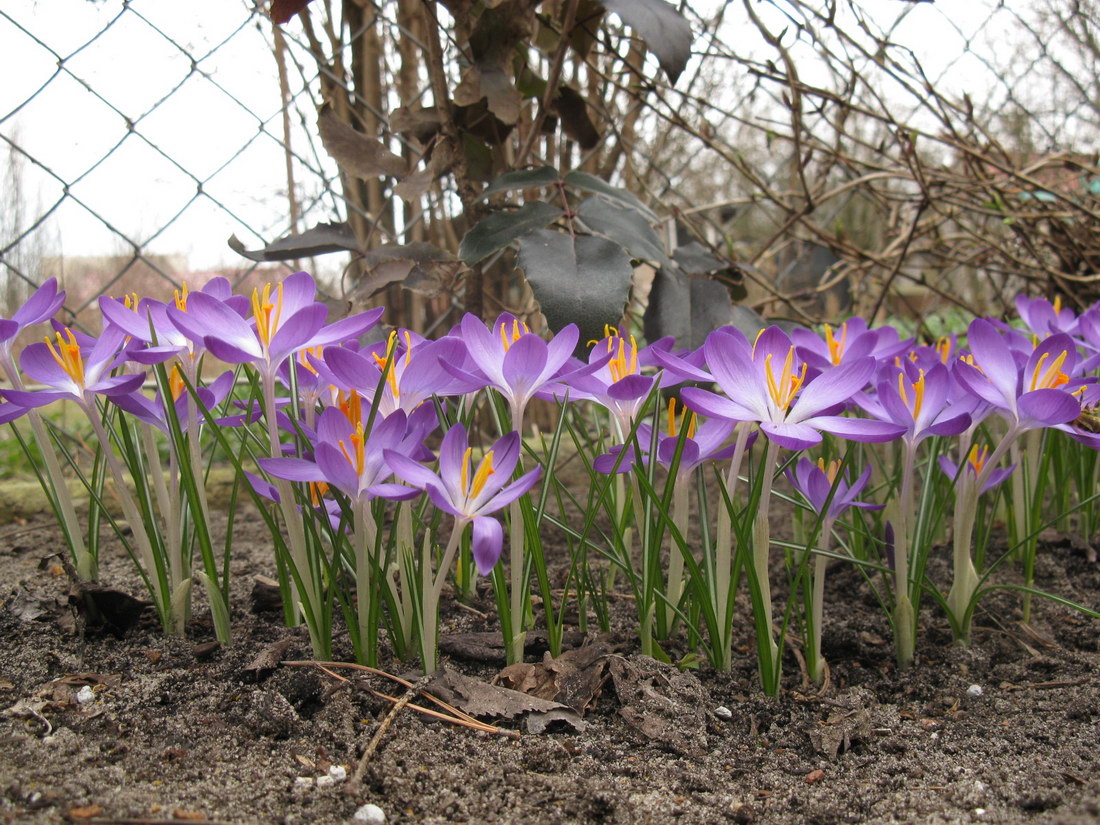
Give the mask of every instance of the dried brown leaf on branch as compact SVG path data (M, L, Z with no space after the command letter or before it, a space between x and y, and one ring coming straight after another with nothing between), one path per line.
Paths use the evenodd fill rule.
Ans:
M283 25L288 22L307 7L311 0L273 0L269 10L269 15L276 25Z
M368 181L383 176L404 177L409 171L407 161L389 150L378 140L358 131L340 119L331 108L323 107L318 115L317 124L321 138L326 150L343 170L349 174Z

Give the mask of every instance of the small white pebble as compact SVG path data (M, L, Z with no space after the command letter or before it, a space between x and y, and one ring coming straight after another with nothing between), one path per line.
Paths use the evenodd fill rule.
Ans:
M973 684L968 687L966 692L969 697L976 698L982 696L983 692L983 688L977 684Z
M80 704L84 704L92 701L95 697L93 689L89 686L85 685L78 690L75 697L77 702Z
M358 808L354 814L353 819L358 822L368 823L371 825L383 825L386 820L385 812L378 806L371 803L367 803Z
M313 777L305 776L299 776L295 778L294 787L298 789L304 789L311 788L314 783Z
M982 816L986 813L986 809L982 808L975 808L973 812L976 816Z
M344 782L347 778L347 770L345 766L341 765L331 765L328 769L328 776L336 783Z
M335 780L330 775L322 775L316 779L316 786L318 789L331 787L335 785Z
M731 719L733 715L731 710L727 707L723 706L717 706L714 711L715 715L722 719Z

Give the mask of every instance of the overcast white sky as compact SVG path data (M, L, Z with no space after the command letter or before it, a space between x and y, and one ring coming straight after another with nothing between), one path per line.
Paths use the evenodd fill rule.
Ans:
M35 160L23 162L26 212L41 213L63 197L63 180L72 183L70 192L40 231L43 249L73 256L131 251L94 213L154 253L187 255L193 270L242 263L225 245L232 233L251 245L275 239L286 231L285 173L275 64L268 41L269 26L250 14L251 4L241 0L133 0L127 12L119 0L5 0L0 19L0 136L26 150ZM909 9L898 37L915 49L934 77L963 50L969 34L979 28L998 0L957 0L947 3L910 3L899 0L868 0L883 24ZM962 85L983 71L978 61L953 66ZM187 52L199 59L198 69L211 79L193 73ZM201 179L206 196L193 200L198 188L193 176ZM117 21L92 43L86 42L117 16ZM308 222L335 218L321 209ZM69 58L60 72L56 55ZM166 231L160 229L182 210ZM136 123L129 133L127 118Z

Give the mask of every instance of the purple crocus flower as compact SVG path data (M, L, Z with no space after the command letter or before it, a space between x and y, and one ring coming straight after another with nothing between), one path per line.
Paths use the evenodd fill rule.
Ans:
M854 398L857 405L876 418L894 423L906 429L900 437L908 442L917 443L932 435L941 436L957 435L971 425L970 405L949 405L949 392L952 383L949 371L940 363L935 363L927 370L917 368L906 358L899 369L893 367L883 370L886 376L879 382L875 396L857 394Z
M566 325L548 342L530 331L526 324L508 314L499 315L490 332L481 320L468 313L460 324L462 340L477 374L471 374L446 361L442 364L451 373L475 384L492 386L500 392L509 404L514 427L520 428L526 404L558 376L569 360L578 340L579 331L575 324Z
M990 456L990 451L988 445L979 446L974 444L970 450L963 472L971 483L982 476L986 463ZM1010 476L1014 470L1016 464L1003 468L990 469L979 493L984 493L1000 484ZM938 459L938 463L942 471L953 480L960 478L959 466L945 455L941 454Z
M634 336L625 337L609 326L608 336L593 346L587 366L582 366L562 377L562 383L569 387L570 398L592 400L609 410L616 424L620 438L625 437L654 386L667 386L684 380L679 374L662 372L660 376L642 375L640 368L646 366L656 345L639 349ZM661 342L660 349L668 348Z
M357 352L349 348L331 347L325 350L324 362L336 385L346 390L354 390L366 398L373 399L381 382L381 396L377 400L377 409L383 416L399 409L410 414L434 395L443 396L461 395L479 388L483 384L468 376L462 379L445 368L446 364L463 363L466 351L462 341L452 337L429 341L402 330L395 330L383 344ZM397 343L403 339L404 346L399 348Z
M271 458L259 460L260 466L273 476L291 481L317 484L326 483L334 486L355 502L380 497L395 500L407 500L419 496L420 490L403 485L384 482L393 473L382 454L388 450L406 455L411 451L407 441L410 433L406 416L401 410L378 419L367 433L361 420L354 425L339 408L329 407L319 417L313 461L296 458ZM422 438L422 433L414 430L413 435Z
M1041 337L1056 333L1064 333L1073 334L1077 332L1078 317L1072 309L1062 306L1061 297L1056 297L1053 302L1041 297L1031 298L1021 293L1015 298L1015 306L1020 317L1034 334Z
M110 400L124 410L140 420L157 428L166 433L171 430L164 398L159 396L151 399L136 391L122 395L113 395ZM234 380L233 371L225 371L207 386L196 388L199 398L206 409L211 410L223 402L233 387ZM177 366L173 368L169 374L170 390L176 417L183 432L187 432L191 422L188 415L188 398L185 385L180 377Z
M24 408L37 408L62 399L74 400L86 407L91 406L94 394L110 396L131 393L142 385L144 374L110 375L111 370L126 357L119 351L126 337L125 331L109 324L88 352L81 347L71 329L56 333L56 342L47 338L44 343L31 344L23 351L20 362L23 372L34 380L51 388L38 391L5 390L3 396Z
M425 490L436 506L456 519L456 531L461 531L467 522L472 524L472 555L480 573L485 576L492 570L501 555L503 543L503 530L498 520L488 516L519 498L533 487L541 475L540 465L514 481L510 480L519 458L520 441L518 433L512 432L498 439L474 468L466 431L464 425L456 424L445 435L440 449L439 472L435 473L395 450L384 450L384 458L396 475L414 486Z
M688 407L707 416L735 421L755 421L769 438L782 447L795 450L811 447L822 441L821 431L857 441L882 442L893 440L904 432L904 428L889 422L844 417L835 413L866 385L877 365L874 358L866 356L849 361L807 382L807 365L796 355L794 343L780 328L772 327L762 331L751 347L740 331L727 327L710 333L704 346L707 363L724 396L696 388L685 388L680 394Z
M912 341L900 342L897 330L889 326L870 330L866 321L858 316L847 319L835 329L829 324L824 325L823 338L808 329L797 328L792 331L790 336L798 355L813 371L822 372L860 358L871 356L880 361L891 358L908 349Z
M51 318L63 304L65 297L65 291L58 291L56 278L50 278L42 284L14 314L10 319L0 319L0 363L13 387L17 390L23 390L21 377L13 361L12 348L20 333L26 328ZM7 402L0 405L0 424L14 420L25 413L25 408L17 404Z
M12 347L18 335L23 329L51 318L63 304L65 297L65 291L58 291L56 278L50 278L41 285L13 315L10 319L0 319L0 362L7 368L12 362ZM14 385L16 379L9 375Z
M787 470L787 476L792 485L818 514L828 517L830 521L835 519L850 507L873 510L880 509L884 506L856 500L869 481L871 469L869 464L853 483L849 484L842 478L837 480L840 463L832 460L827 466L822 458L815 463L802 456L797 463L793 471ZM835 483L836 489L830 502L829 495Z
M173 357L188 354L195 358L204 350L202 343L185 335L170 319L167 303L147 298L138 299L134 295L120 300L104 296L99 299L100 310L107 321L122 328L136 341L144 343L148 346L130 348L130 359L143 364L161 363ZM242 318L247 314L248 302L243 296L233 295L229 281L223 277L211 279L200 292L231 309ZM171 305L176 312L187 313L191 293L185 283L174 293Z
M955 374L960 383L976 396L996 408L1019 430L1069 423L1079 416L1081 407L1078 395L1082 382L1071 380L1079 359L1074 340L1065 334L1054 334L1039 343L1028 358L1022 370L1004 338L991 323L983 319L974 319L968 327L968 338L971 354L955 363Z
M705 420L696 430L695 414L691 413L688 429L684 437L677 473L679 477L687 476L696 468L709 461L729 459L733 454L735 446L727 443L735 422L722 419ZM657 460L663 467L670 467L677 451L682 424L676 422L675 398L669 400L667 429L658 433ZM635 461L634 445L615 446L609 453L597 457L593 462L593 468L600 473L627 472ZM641 424L637 431L638 442L644 452L651 444L652 430L648 424ZM625 448L626 454L620 462L618 456ZM648 460L648 455L644 455L643 460Z
M306 272L297 272L276 285L267 284L262 290L253 290L251 323L246 321L224 302L204 293L191 293L186 312L174 307L168 307L168 316L175 326L194 341L203 343L213 355L229 363L254 363L269 376L292 353L300 349L338 343L361 335L376 324L382 313L382 308L375 308L326 326L327 308L316 300L316 283Z

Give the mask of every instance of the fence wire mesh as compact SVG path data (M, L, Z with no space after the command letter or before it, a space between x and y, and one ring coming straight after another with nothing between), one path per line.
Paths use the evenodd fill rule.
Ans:
M1096 200L1077 197L1096 175L1093 138L1100 120L1094 2L973 0L965 4L881 3L870 0L733 2L681 5L696 34L692 64L674 87L665 83L651 60L633 70L628 33L614 29L596 39L599 47L571 76L601 128L597 148L583 152L571 141L541 141L530 159L593 170L658 205L669 226L678 220L746 263L750 302L807 321L848 307L881 310L890 291L921 295L978 309L997 309L996 300L980 298L976 285L985 275L1005 290L1020 275L1091 288L1095 257ZM240 285L297 264L322 272L334 298L348 293L348 257L259 265L228 249L230 234L252 248L320 223L347 220L370 245L427 239L454 252L462 229L460 199L438 182L409 202L393 197L392 184L343 177L321 145L315 120L323 102L361 130L384 136L392 150L414 159L422 149L387 128L396 109L432 102L430 79L418 65L428 47L407 2L321 2L279 31L255 3L206 0L181 6L150 0L70 0L48 4L19 0L0 9L1 137L6 148L5 196L0 207L0 265L7 314L42 280L57 275L69 293L68 309L78 321L101 294L166 291L218 271ZM455 293L438 302L406 302L407 322L424 329L460 303ZM462 56L453 42L443 42L453 82ZM998 206L1006 191L1033 196L1025 206Z

